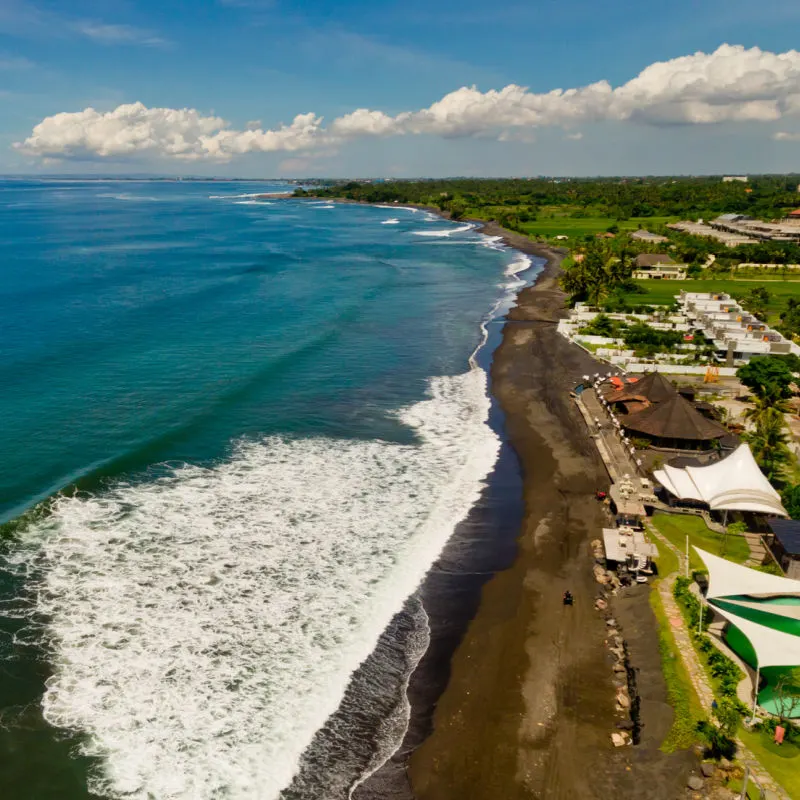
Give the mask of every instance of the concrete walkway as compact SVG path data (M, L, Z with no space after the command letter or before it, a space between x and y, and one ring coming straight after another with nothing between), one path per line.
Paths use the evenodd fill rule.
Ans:
M685 554L676 548L648 522L648 531L653 538L669 549L678 557L680 565L679 571L663 578L657 586L679 652L703 708L709 711L714 697L706 672L693 645L683 616L673 595L673 587L678 576L685 574ZM755 781L765 792L768 799L792 800L788 794L762 766L762 765L737 736L738 759L742 764L748 766Z

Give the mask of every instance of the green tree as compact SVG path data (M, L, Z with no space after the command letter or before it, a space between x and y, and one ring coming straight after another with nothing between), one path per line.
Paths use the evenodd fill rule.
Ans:
M465 215L467 208L463 200L459 199L454 199L450 204L450 215L453 220L459 220Z
M780 412L773 410L762 417L757 424L755 430L744 437L750 445L754 458L769 481L774 484L783 485L786 468L793 458L788 447L788 438L785 432L785 421L783 416Z
M752 359L737 371L737 378L758 397L770 397L780 399L788 398L791 394L789 387L793 380L793 375L789 364L780 358L772 356L763 356Z
M764 394L755 395L752 405L744 411L744 418L753 423L756 427L767 417L773 412L777 412L782 415L790 412L791 410L785 399L767 392L769 387L766 387Z
M781 494L782 498L783 504L792 519L800 519L800 484L795 484L785 487Z
M608 253L605 247L598 242L588 247L584 261L584 268L587 279L588 299L596 306L607 292L610 282L610 275L608 269L609 264Z

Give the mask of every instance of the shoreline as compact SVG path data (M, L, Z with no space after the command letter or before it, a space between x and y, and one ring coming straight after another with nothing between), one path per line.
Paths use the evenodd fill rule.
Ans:
M640 746L615 751L609 739L615 725L613 672L607 656L605 619L592 608L596 592L589 544L604 523L593 493L608 484L608 476L569 394L584 373L598 371L598 362L556 334L557 320L566 313L566 299L557 282L565 252L483 220L465 219L484 235L497 236L509 248L547 260L533 284L522 287L504 321L500 343L492 353L489 386L505 451L519 477L524 513L510 542L506 530L487 531L505 556L471 592L479 595L467 604L468 625L444 643L436 622L437 609L425 608L431 619L431 645L408 683L411 717L404 741L390 760L352 793L353 800L421 800L604 797L610 794L666 800L679 796L694 759L687 751L668 755L658 749L673 720L661 668L656 621L644 594L612 603L634 657L634 668L649 680L640 716L646 733ZM576 598L575 608L564 609L560 594L568 587ZM424 597L440 562L432 567L419 593ZM491 495L503 457L502 452L485 493ZM463 544L464 531L456 530L447 549ZM459 529L481 514L479 503ZM437 208L415 206L447 219ZM449 620L441 618L437 623L446 633Z

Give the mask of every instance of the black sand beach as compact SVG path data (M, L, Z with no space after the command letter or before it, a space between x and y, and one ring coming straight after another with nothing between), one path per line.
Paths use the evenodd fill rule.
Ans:
M522 290L505 326L492 362L492 392L499 403L508 444L481 502L457 532L419 591L431 621L431 646L411 679L408 695L412 706L411 726L398 753L353 794L357 800L388 798L447 800L454 798L588 798L614 796L670 800L681 795L693 757L687 753L666 755L657 750L673 719L661 673L656 624L645 595L614 607L641 678L646 680L646 702L642 704L643 745L615 750L609 739L615 723L612 672L604 644L606 629L603 617L592 609L595 591L589 542L596 537L603 521L593 493L609 480L568 393L584 373L598 371L596 362L556 334L556 321L564 313L565 297L556 283L562 254L488 222L481 232L502 236L511 247L548 260L534 286ZM519 501L513 494L520 481L512 477L521 465L524 512L519 528L509 535ZM568 587L577 598L574 608L564 609L560 595ZM482 573L469 580L462 570L482 563ZM506 500L509 513L496 506Z

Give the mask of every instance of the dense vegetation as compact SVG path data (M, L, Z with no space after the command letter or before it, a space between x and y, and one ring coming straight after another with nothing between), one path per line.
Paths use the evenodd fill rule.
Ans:
M800 358L792 354L777 356L764 356L753 359L737 371L737 377L753 393L753 405L745 412L745 416L752 424L754 429L745 435L755 459L766 476L776 488L782 490L787 501L795 498L799 487L790 483L791 471L794 460L790 450L785 415L791 411L787 401L792 395L792 385L795 380L794 376L800 369Z
M800 207L800 196L797 192L798 178L790 176L761 176L752 178L748 184L735 182L723 183L719 177L679 178L665 177L569 179L532 178L528 179L474 179L462 178L435 180L374 182L370 183L348 182L311 190L315 196L344 197L355 200L379 203L415 203L433 206L452 213L454 217L467 215L521 224L535 220L545 209L567 211L565 215L575 219L597 217L624 221L633 218L713 216L724 212L737 212L765 218L779 216L788 208Z

